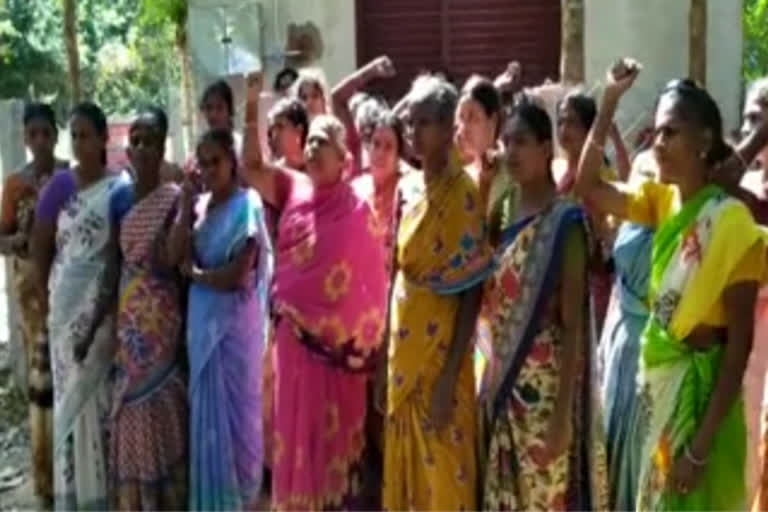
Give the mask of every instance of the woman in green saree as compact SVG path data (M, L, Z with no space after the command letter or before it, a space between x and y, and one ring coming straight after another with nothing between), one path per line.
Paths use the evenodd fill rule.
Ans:
M640 510L734 510L746 507L744 471L746 439L741 383L751 347L754 304L765 265L765 242L747 207L713 183L714 169L734 155L732 149L723 141L721 116L712 96L689 80L674 81L661 93L656 113L653 149L659 166L661 183L647 183L632 193L599 179L603 144L619 99L632 86L640 67L632 61L621 61L610 70L599 115L590 133L579 167L577 192L601 212L657 229L652 248L649 299L651 314L642 337L637 393L640 412L634 441L642 448L636 508Z

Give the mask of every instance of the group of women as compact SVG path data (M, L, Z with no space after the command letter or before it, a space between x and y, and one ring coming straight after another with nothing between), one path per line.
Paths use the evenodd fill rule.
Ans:
M559 104L555 124L534 96L517 94L519 66L511 66L494 82L475 75L459 91L441 76L421 75L397 107L360 93L370 82L393 75L393 62L381 56L329 89L317 74L283 72L274 83L279 98L260 127L261 74L248 76L243 141L233 135L234 100L223 81L207 88L200 106L209 125L180 176L163 159L168 126L164 112L153 107L139 114L131 125L127 148L131 168L117 172L106 167L107 122L99 107L85 102L74 109L69 122L76 166L55 160L56 122L50 107L34 103L25 111L25 139L34 160L3 185L0 249L13 257L29 371L35 478L38 493L61 509L199 509L578 510L619 509L712 510L767 506L760 458L746 463L746 451L757 451L765 363L760 355L761 303L768 240L756 223L767 221L762 175L753 192L739 184L749 161L762 162L768 140L766 86L749 94L744 139L736 149L723 142L720 112L708 92L689 80L671 82L659 95L651 144L631 160L611 120L641 67L624 59L609 70L601 102L573 93ZM605 143L611 138L616 162L606 159ZM259 134L266 128L265 152Z

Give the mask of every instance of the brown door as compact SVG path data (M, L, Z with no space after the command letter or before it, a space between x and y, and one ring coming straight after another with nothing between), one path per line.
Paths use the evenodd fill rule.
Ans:
M558 80L560 44L560 0L356 0L357 44L357 60L361 65L379 55L386 54L392 58L398 70L398 77L376 86L377 90L390 98L397 98L403 94L414 77L421 71L440 71L446 73L459 87L471 73L478 73L492 78L502 71L510 60L519 60L524 68L524 79L527 84L536 84L547 78Z

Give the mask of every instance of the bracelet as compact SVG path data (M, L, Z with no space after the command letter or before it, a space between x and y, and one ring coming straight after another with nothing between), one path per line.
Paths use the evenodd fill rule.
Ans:
M706 466L707 462L706 458L701 459L696 458L692 453L688 444L684 450L684 455L693 465L701 467Z

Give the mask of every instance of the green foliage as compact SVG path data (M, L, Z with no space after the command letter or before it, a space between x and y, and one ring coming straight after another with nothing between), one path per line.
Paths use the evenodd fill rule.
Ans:
M148 16L145 6L178 2L182 0L78 0L78 38L83 96L98 103L110 114L129 114L137 108L150 103L166 105L170 86L178 82L178 60L174 56L175 25L169 16ZM0 98L15 97L52 101L61 114L69 107L69 83L61 21L62 17L61 2L52 0L0 0Z
M768 75L768 0L744 0L744 14L743 18L744 34L744 55L743 70L745 82L750 82L764 76Z

